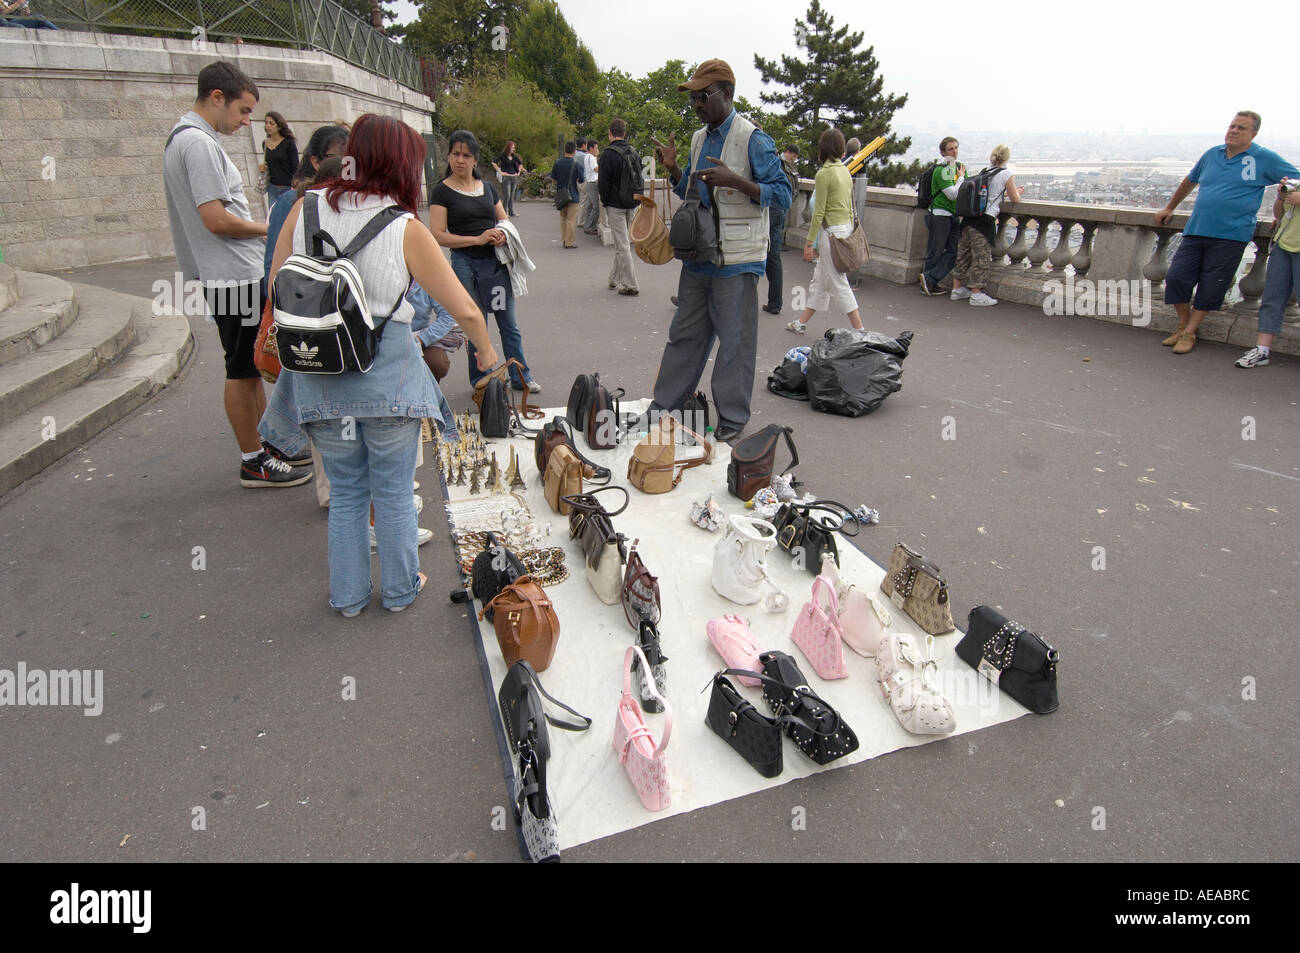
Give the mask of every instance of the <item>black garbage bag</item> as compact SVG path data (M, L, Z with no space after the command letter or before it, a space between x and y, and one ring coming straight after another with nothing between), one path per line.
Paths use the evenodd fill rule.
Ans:
M875 331L843 328L827 330L825 337L812 346L806 370L806 386L812 408L819 411L855 417L870 413L877 409L888 395L901 389L902 362L908 354L913 333L905 330L896 339Z
M779 396L802 401L809 401L804 369L799 361L787 357L781 365L775 368L767 380L768 390Z

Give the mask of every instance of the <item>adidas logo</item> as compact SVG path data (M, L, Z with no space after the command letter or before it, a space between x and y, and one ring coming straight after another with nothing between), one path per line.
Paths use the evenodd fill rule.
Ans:
M296 357L305 362L311 361L317 356L319 349L317 346L309 346L305 340L298 344L290 346L290 349Z

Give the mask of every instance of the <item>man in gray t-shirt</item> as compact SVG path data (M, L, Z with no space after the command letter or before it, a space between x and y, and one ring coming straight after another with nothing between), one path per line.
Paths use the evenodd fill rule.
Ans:
M266 224L252 221L239 171L219 143L215 134L231 135L248 125L259 94L253 81L230 63L218 62L205 67L198 75L198 99L172 130L163 154L164 186L180 282L200 282L225 353L224 407L241 451L240 481L244 487L291 486L308 481L312 470L289 465L262 442L257 429L266 401L261 378L253 362L253 350L265 295L261 284ZM176 300L190 300L184 289L175 289Z

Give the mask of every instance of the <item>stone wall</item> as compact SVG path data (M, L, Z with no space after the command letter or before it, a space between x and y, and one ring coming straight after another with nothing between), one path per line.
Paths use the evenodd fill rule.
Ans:
M173 254L161 174L163 146L176 120L194 104L197 72L211 61L233 61L258 84L261 96L251 127L221 141L243 175L253 215L265 215L264 197L255 191L265 110L274 109L286 117L302 149L316 126L373 111L400 118L423 135L431 133L432 102L421 93L322 52L209 42L197 52L190 41L106 34L7 28L0 30L0 246L5 262L19 268L41 271Z

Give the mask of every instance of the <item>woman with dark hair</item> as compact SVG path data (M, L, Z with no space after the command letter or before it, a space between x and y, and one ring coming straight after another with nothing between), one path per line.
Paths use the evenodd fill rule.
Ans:
M349 132L346 128L335 125L327 125L316 129L309 140L293 182L293 189L286 191L271 205L268 216L268 229L264 265L269 289L269 278L273 256L280 230L293 205L313 182L326 159L332 157L342 157Z
M440 245L451 249L451 266L464 287L477 301L484 314L495 314L505 357L516 359L524 369L524 379L520 380L513 366L510 372L514 389L536 393L542 388L532 380L522 348L522 337L516 321L515 302L509 270L496 256L495 247L506 243L506 233L496 223L509 220L494 189L482 180L477 168L480 147L472 132L457 129L449 138L449 159L445 178L431 191L429 211L430 229ZM471 384L476 384L492 366L476 364L476 345L472 337L467 349Z
M293 178L299 167L299 157L295 138L281 114L275 111L268 111L264 120L265 139L263 148L264 160L259 166L259 172L268 172L268 203L273 204L293 186Z
M457 280L429 231L416 216L426 145L413 129L393 118L368 113L357 120L345 147L345 174L307 193L292 209L279 235L271 275L273 280L290 253L306 253L307 241L301 221L304 202L315 202L320 228L344 248L379 211L394 206L404 211L350 258L360 274L373 315L388 320L370 371L326 375L282 372L260 427L267 440L292 452L300 446L299 426L304 426L318 449L331 484L328 542L330 574L330 606L350 618L362 612L372 592L368 513L373 500L383 606L399 612L414 600L428 579L419 570L416 509L412 492L423 417L446 429L439 389L424 363L409 324L413 311L405 296L412 277L442 303L477 346L480 365L489 369L497 360L482 314Z
M823 132L819 140L819 159L823 163L815 178L814 207L803 255L805 262L816 262L807 300L807 306L800 318L787 324L787 330L801 334L817 310L828 310L846 314L854 328L863 328L857 302L846 275L838 271L832 263L829 248L829 237L847 238L853 231L853 194L852 179L842 161L846 146L843 134L833 127ZM814 258L814 250L820 237L819 257Z
M505 211L511 217L516 216L514 200L519 190L520 175L527 172L516 150L516 142L508 140L493 164L502 184L502 203Z

